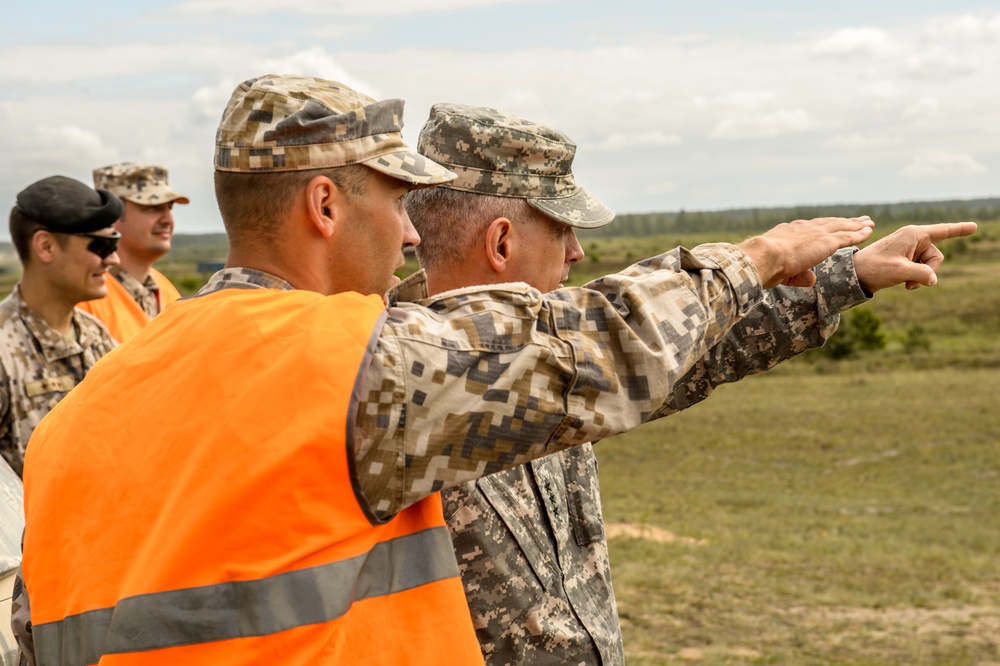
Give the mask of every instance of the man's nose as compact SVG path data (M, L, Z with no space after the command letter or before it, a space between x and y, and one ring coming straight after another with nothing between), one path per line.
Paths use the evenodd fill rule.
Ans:
M575 233L571 231L567 239L566 256L566 262L572 264L577 263L583 259L585 255L585 253Z

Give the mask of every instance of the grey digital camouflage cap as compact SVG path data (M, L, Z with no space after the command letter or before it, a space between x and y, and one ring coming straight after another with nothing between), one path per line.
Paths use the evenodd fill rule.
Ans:
M142 164L131 162L122 162L93 170L94 186L99 189L105 189L112 192L121 199L144 205L154 205L171 202L182 204L189 204L188 197L173 191L169 185L168 170L163 166L152 164Z
M614 212L586 190L576 184L571 168L576 149L575 143L561 132L528 120L490 108L444 103L434 105L419 137L418 152L457 173L457 178L443 187L482 194L526 199L531 206L554 219L576 228L597 228L614 220Z
M454 179L455 174L411 150L402 139L403 101L398 99L377 101L343 84L314 77L268 75L244 81L234 91L225 110L216 135L215 168L221 171L246 172L279 172L318 169L363 164L387 175L417 185L435 185Z

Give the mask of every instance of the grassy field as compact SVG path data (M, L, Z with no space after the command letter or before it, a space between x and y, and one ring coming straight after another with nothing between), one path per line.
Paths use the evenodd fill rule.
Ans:
M597 447L615 583L629 664L918 665L1000 665L1000 262L988 227L985 240L952 257L937 287L910 292L901 289L880 293L870 306L890 335L888 348L835 362L813 351L770 372L720 389L708 401L690 410L604 442ZM901 349L902 332L918 322L932 341L931 350L908 354Z
M709 401L688 411L602 443L598 448L606 520L612 535L625 531L621 525L647 525L660 529L611 539L611 556L629 664L677 664L698 661L708 664L1000 664L1000 409L1000 374L994 369L943 369L919 371L900 369L894 372L854 370L834 375L779 371L720 389Z

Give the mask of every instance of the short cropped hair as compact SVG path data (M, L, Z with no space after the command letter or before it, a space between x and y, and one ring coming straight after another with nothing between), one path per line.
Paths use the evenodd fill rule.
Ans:
M372 169L363 165L349 165L335 168L278 172L262 172L254 173L215 171L214 180L217 204L231 244L245 241L266 242L275 240L280 236L282 223L296 197L310 180L318 176L326 176L350 197L364 196Z
M23 265L27 265L31 258L31 244L36 232L46 228L41 224L21 211L15 206L11 210L9 218L9 229L12 242Z
M421 267L428 270L438 270L447 269L466 257L474 248L482 233L494 219L505 217L516 223L522 223L539 215L524 199L496 196L469 192L440 187L431 187L410 191L404 200L407 212L422 241L416 247L416 253Z

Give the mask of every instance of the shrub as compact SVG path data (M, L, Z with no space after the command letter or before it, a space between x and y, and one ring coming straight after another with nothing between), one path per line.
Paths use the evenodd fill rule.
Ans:
M881 329L881 320L870 308L858 308L851 313L849 321L849 327L856 339L858 348L867 351L874 351L884 349L886 345L886 336Z
M868 308L859 308L843 316L838 330L826 343L822 349L823 353L831 359L838 360L853 357L858 350L870 351L884 349L887 343L886 336L881 329L881 320L875 313Z
M920 350L929 351L931 347L931 342L929 337L923 328L918 324L912 324L906 331L903 341L904 350L909 353Z

